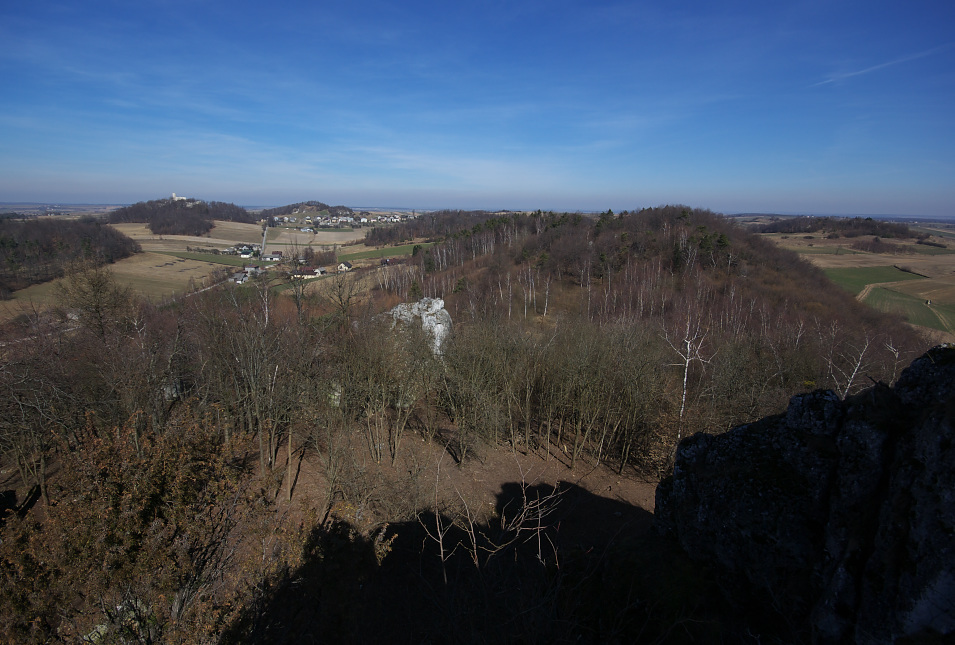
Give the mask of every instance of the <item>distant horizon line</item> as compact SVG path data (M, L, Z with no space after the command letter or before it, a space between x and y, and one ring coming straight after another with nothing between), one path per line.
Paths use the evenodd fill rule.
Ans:
M879 219L893 219L947 221L955 221L955 215L944 216L880 213L835 213L780 211L775 212L765 211L714 212L729 217L766 216L801 217L836 217L845 218L868 217ZM577 212L585 214L595 214L607 212L601 209L595 210L574 209L570 210L534 208L530 209L500 208L496 209L478 208L464 208L449 206L436 208L397 206L349 206L340 204L354 210L375 210L409 212L415 211L430 212L451 209L467 211L502 212L533 212L539 210L546 212ZM119 208L140 202L88 202L0 201L0 209L19 207L46 207L67 209L71 207L102 208L110 207ZM267 205L253 204L247 205L237 204L243 208L254 211L296 205L318 200L307 200L275 205ZM622 209L631 212L635 211L628 209Z

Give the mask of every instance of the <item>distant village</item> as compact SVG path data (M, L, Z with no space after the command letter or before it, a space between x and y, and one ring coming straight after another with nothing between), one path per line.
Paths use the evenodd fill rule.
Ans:
M257 244L243 244L220 252L226 254L238 254L240 258L255 258L264 263L280 263L285 261L292 266L289 277L293 279L311 279L323 276L328 273L328 268L308 266L306 258L286 258L283 251L273 251L260 256L261 247ZM246 264L241 270L234 273L228 280L240 285L257 276L264 274L267 268L259 264ZM353 266L350 262L345 261L338 263L336 270L340 273L352 270Z
M280 216L271 218L269 225L274 226L284 225L294 227L304 233L314 232L314 227L323 228L348 227L382 223L397 223L413 219L412 215L403 214L377 215L367 212L352 216L312 216L306 215L299 217L294 214L290 216Z
M284 251L279 250L262 253L260 244L251 243L249 244L238 244L230 248L222 249L195 247L187 247L188 252L238 256L242 259L255 260L263 264L246 264L241 270L234 273L228 280L237 284L244 284L250 279L265 273L266 269L278 263L284 263L295 268L291 270L291 279L307 279L320 277L328 273L330 269L323 267L311 267L307 259L302 257L293 259L286 256ZM342 261L332 268L340 273L351 271L354 267L349 261ZM392 260L387 258L382 260L382 265L391 264Z

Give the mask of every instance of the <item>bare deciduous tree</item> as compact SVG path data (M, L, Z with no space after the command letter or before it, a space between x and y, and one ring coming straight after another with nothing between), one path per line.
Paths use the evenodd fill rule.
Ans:
M78 264L70 268L65 279L56 285L56 293L61 302L76 315L82 326L101 339L105 339L108 329L129 313L132 301L129 289L118 284L110 268L105 265Z

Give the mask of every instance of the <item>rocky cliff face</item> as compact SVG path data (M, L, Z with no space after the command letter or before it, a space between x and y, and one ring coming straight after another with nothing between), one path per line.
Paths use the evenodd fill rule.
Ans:
M768 606L815 643L888 643L907 637L917 639L955 633L955 353L955 346L940 346L914 361L892 388L880 384L844 401L828 390L794 397L786 413L718 435L696 435L680 443L673 475L658 486L656 502L657 527L675 537L691 557L714 568L728 597L739 606Z

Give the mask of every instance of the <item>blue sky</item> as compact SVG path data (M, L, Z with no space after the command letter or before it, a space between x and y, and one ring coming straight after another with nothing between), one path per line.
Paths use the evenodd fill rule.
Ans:
M355 206L379 206L585 210L628 209L674 202L726 212L955 215L955 5L949 1L664 2L544 1L277 2L146 0L56 2L3 2L0 22L0 201L127 203L177 194L249 205L279 205L310 199Z

